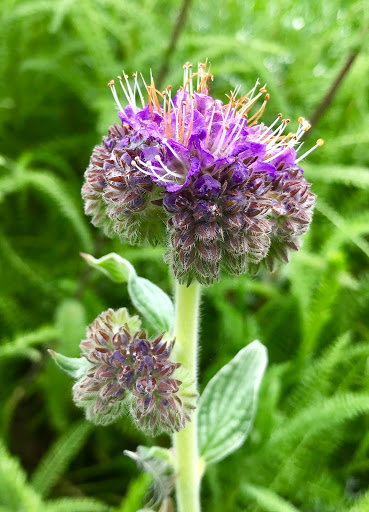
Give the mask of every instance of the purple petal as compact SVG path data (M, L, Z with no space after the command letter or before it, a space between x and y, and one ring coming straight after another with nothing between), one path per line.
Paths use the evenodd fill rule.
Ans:
M289 166L294 165L294 163L296 159L296 151L292 148L287 147L280 155L272 160L273 164L273 165L277 167L279 163L284 162L285 166Z
M195 181L194 186L195 193L200 196L215 196L219 195L221 189L221 185L219 182L209 175L204 175Z
M195 107L204 117L208 111L209 113L209 111L211 107L214 102L214 99L210 96L203 94L194 92L195 100Z
M249 174L249 171L245 165L239 162L237 162L233 167L233 174L231 179L231 183L234 184L239 184L244 182L247 178Z
M237 156L241 160L245 159L251 156L254 157L264 157L266 150L266 145L252 142L243 142L241 143L237 143L235 144L231 154L233 156Z
M186 177L186 179L183 185L171 184L167 186L166 187L167 191L170 192L176 192L185 187L189 185L192 176L194 176L198 174L200 170L200 163L198 159L197 158L193 158L191 165L191 166Z

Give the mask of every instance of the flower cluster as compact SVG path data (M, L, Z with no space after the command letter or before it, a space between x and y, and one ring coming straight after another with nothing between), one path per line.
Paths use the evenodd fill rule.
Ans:
M162 334L153 341L149 341L146 331L141 329L138 317L130 317L126 309L122 308L115 312L111 309L103 313L88 327L86 339L80 345L82 356L86 357L91 366L85 375L73 386L73 394L76 405L85 409L87 418L97 424L109 424L123 414L127 408L142 429L149 430L151 434L163 431L171 432L181 430L190 419L190 411L194 408L193 401L196 396L192 391L189 383L184 383L177 378L181 375L180 363L171 362L170 357L174 342L164 340Z
M202 63L194 74L189 63L184 68L184 84L172 97L171 85L161 92L156 89L153 79L149 85L143 82L148 95L147 104L135 73L133 87L125 74L118 81L128 102L126 108L122 107L113 80L109 84L118 107L121 125L114 124L100 146L96 146L86 173L82 193L87 214L92 215L94 225L103 227L108 235L118 234L124 242L139 243L146 240L152 243L169 237L169 249L166 257L177 279L182 283L189 283L193 280L208 284L218 279L222 270L235 274L253 270L263 263L273 269L277 260L288 261L289 250L298 250L301 245L301 237L308 229L311 221L315 198L298 162L323 142L320 138L314 147L298 158L296 153L301 145L300 139L310 127L307 121L300 117L297 132L284 135L290 119L283 119L281 113L268 127L259 121L270 97L265 88L258 83L245 95L238 98L239 90L232 91L226 104L209 96L209 86L212 76ZM256 104L262 98L262 105L257 109Z

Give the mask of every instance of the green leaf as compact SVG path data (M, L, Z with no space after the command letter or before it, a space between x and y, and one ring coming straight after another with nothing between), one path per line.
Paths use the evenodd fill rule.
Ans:
M117 254L115 253L110 253L98 259L94 258L92 255L81 253L81 255L86 261L89 265L99 270L106 275L113 281L119 283L128 282L129 278L136 274L135 270L131 263Z
M127 282L129 295L133 304L136 308L146 319L155 331L161 331L172 332L174 325L174 307L172 302L168 295L156 285L147 279L138 276L132 264L122 257L115 253L111 253L101 258L97 259L90 255L82 253L82 257L86 260L88 264L104 273L112 280L119 283Z
M46 512L112 512L112 508L98 500L91 498L79 497L77 498L62 498L55 500L47 502Z
M199 437L200 453L204 459L206 464L212 464L221 460L239 448L244 442L252 426L257 406L258 393L262 377L267 366L267 350L260 342L256 340L244 348L210 380L199 401Z
M136 276L128 281L128 291L133 304L136 308L146 319L156 331L164 331L172 333L174 326L174 307L172 302L168 295L156 285L147 279Z
M297 508L287 501L281 497L273 491L267 488L246 483L242 487L242 491L248 498L252 498L260 507L267 512L300 512Z
M57 365L65 372L73 378L77 380L82 377L91 366L91 364L84 358L70 358L56 352L50 349L49 352L52 357Z

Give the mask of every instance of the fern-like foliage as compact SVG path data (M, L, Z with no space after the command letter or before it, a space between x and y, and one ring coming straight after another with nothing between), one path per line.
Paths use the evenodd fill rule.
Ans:
M27 483L27 479L25 473L20 464L17 460L10 456L2 442L0 442L0 503L5 509L12 510L24 510L27 512L39 512L42 508L42 500L35 490Z
M46 454L33 474L31 482L35 490L42 496L47 496L60 477L65 471L67 467L86 441L88 435L91 431L91 425L84 421L74 426L59 438Z

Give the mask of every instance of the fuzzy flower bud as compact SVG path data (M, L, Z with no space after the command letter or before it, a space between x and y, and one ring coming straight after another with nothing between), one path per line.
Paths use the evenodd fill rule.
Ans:
M85 184L82 190L86 213L92 215L94 225L103 227L108 235L116 234L132 243L170 239L166 258L176 278L187 285L194 279L205 285L219 279L221 271L238 274L257 269L261 263L273 270L277 260L288 262L289 252L300 249L302 235L307 231L311 222L315 198L298 162L323 142L320 138L315 146L297 159L301 136L311 127L305 119L299 118L297 132L284 134L290 121L280 114L269 126L259 121L270 97L265 88L258 83L245 95L237 98L239 89L232 91L226 104L209 96L209 84L213 77L202 63L196 72L192 74L192 66L185 64L183 86L172 96L171 85L160 94L153 81L144 85L149 95L146 105L136 74L131 88L127 75L118 79L129 105L122 108L113 80L109 84L118 108L122 126L114 125L102 145L96 147L85 175ZM141 104L136 105L136 94Z
M102 314L88 327L86 339L80 343L82 354L92 366L83 378L74 385L73 394L76 405L85 409L87 418L96 424L110 424L128 409L139 426L153 434L163 431L170 432L180 430L190 419L190 411L193 407L192 403L195 396L182 381L177 378L179 363L171 362L170 357L175 341L164 341L164 333L153 341L149 340L146 331L140 328L140 322L137 316L129 317L127 309L123 308L115 312L110 309Z

